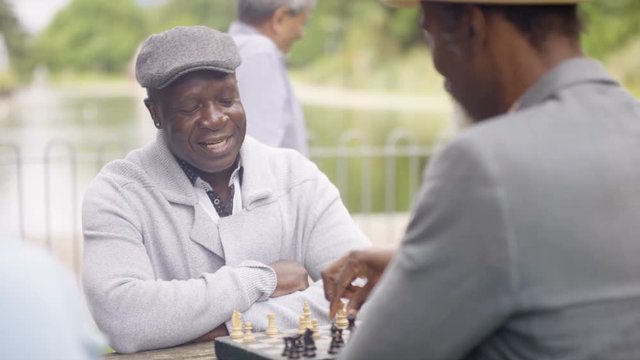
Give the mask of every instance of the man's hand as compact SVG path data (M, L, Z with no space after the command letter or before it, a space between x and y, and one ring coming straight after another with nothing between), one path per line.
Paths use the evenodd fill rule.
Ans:
M347 305L347 313L352 314L357 312L366 300L369 294L376 284L396 251L385 249L365 249L363 250L353 250L348 254L327 267L321 273L323 281L325 296L330 302L330 308L329 317L333 319L338 309L343 306L341 299L344 298L350 299ZM364 278L368 282L363 286L356 286L351 283L358 278Z
M276 272L277 278L277 285L271 297L277 297L289 294L298 291L306 290L309 287L308 274L307 270L300 264L294 261L288 260L280 260L269 265Z
M221 336L225 336L229 335L228 331L224 323L214 329L198 338L194 340L193 341L193 342L197 342L212 341L216 338Z

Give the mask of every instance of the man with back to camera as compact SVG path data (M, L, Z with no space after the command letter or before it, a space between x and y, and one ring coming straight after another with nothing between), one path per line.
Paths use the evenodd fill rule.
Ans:
M176 27L150 36L142 45L136 61L136 78L149 95L144 101L157 132L156 141L106 165L87 188L83 205L83 230L85 242L83 277L85 291L96 322L116 351L126 353L173 346L196 340L209 340L228 333L227 325L234 310L240 311L256 332L267 330L267 314L275 312L279 329L296 327L305 301L309 303L313 316L321 323L328 323L328 304L323 295L319 271L354 247L367 245L368 241L352 220L335 187L317 166L296 151L269 147L246 135L245 113L239 96L234 72L241 61L236 46L229 35L203 26Z
M422 0L421 21L436 69L445 77L445 87L478 123L461 132L431 160L406 235L397 251L354 251L323 271L326 296L332 301L331 316L341 304L340 298L348 297L350 312L357 311L375 286L357 332L341 354L344 359L640 359L640 181L640 103L611 78L598 62L583 56L579 40L581 29L577 0ZM353 286L350 281L361 276L369 281L362 287ZM418 5L418 1L386 0L390 4Z
M289 79L285 62L285 57L294 43L303 37L305 24L315 5L315 0L237 0L237 21L232 24L229 31L237 45L243 62L237 70L238 85L241 98L247 114L247 133L268 145L295 149L308 157L308 149L304 116L302 108L295 95Z

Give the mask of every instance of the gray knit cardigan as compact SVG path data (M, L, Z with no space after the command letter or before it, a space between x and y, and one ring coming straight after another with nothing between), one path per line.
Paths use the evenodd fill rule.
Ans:
M245 320L253 322L255 331L266 329L268 311L277 313L278 327L295 327L304 301L309 301L314 316L322 323L327 321L328 304L323 296L319 271L352 248L367 246L369 242L352 220L341 200L338 190L315 165L295 151L269 147L247 136L241 150L244 173L241 187L243 211L214 222L200 206L192 185L170 152L160 131L155 142L105 166L87 189L83 205L84 260L83 279L85 292L95 320L116 351L125 353L177 345L198 337L229 320L233 310L243 311ZM307 290L276 298L269 298L276 286L276 273L267 265L281 259L294 260L305 266L315 283Z

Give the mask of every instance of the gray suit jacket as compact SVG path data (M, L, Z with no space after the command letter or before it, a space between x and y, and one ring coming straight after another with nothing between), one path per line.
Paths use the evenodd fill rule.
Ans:
M242 186L243 211L214 222L198 202L193 186L169 150L160 132L156 142L106 166L88 187L83 206L83 228L85 240L85 257L83 275L85 291L96 322L109 337L113 348L120 352L130 352L176 345L196 338L229 320L233 310L244 312L244 319L253 323L255 331L266 330L268 312L276 312L279 327L296 327L305 300L310 303L313 314L321 323L328 322L328 304L324 298L321 283L316 283L307 290L276 298L269 298L276 286L276 274L267 264L284 259L303 264L313 279L318 280L322 269L352 248L367 245L368 241L349 216L336 188L316 166L296 151L272 148L247 136L241 150L244 172Z
M477 125L459 135L435 157L427 170L415 212L399 252L371 298L364 321L342 354L345 359L628 359L640 359L640 104L611 79L597 62L582 58L567 61L548 73L520 99L518 111Z

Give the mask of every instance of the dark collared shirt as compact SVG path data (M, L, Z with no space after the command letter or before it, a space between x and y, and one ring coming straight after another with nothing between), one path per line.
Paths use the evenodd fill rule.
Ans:
M229 185L230 189L230 195L225 203L222 199L219 194L214 190L211 187L206 181L201 181L206 192L220 218L231 215L233 212L233 203L235 188L233 179L238 175L240 184L242 180L242 167L241 162L239 159L236 164L236 168L232 174ZM195 185L199 177L198 177L196 168L182 159L176 158L180 166L191 183L193 185Z

